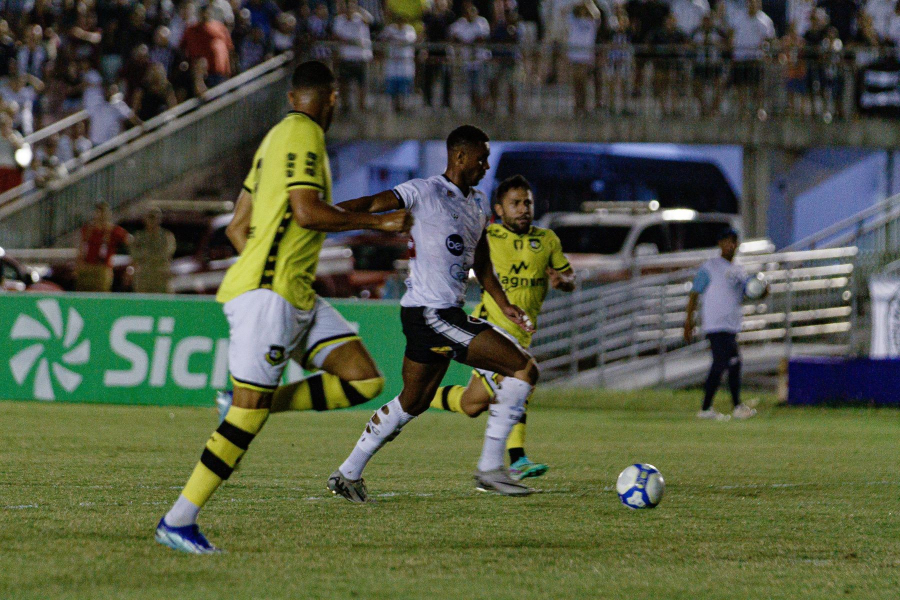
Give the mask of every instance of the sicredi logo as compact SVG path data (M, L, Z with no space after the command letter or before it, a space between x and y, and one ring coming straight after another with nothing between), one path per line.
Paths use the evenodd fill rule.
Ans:
M109 321L96 314L87 325L76 307L61 305L58 299L42 299L36 302L34 310L23 310L16 318L7 338L18 343L8 364L15 384L28 389L31 397L42 400L55 400L65 394L94 397L104 388L162 388L176 390L196 390L210 387L218 389L226 387L228 372L228 339L196 335L185 335L184 330L176 331L176 319L171 316L146 316L124 315Z
M185 389L199 389L210 386L221 389L226 384L228 372L228 339L214 339L204 336L193 336L183 337L174 343L175 319L171 317L125 316L113 322L109 335L110 351L117 357L131 363L128 369L105 370L103 384L107 387L137 387L147 382L151 387L164 387L169 377L177 387ZM208 373L189 371L189 364L193 356L213 354L212 371ZM152 351L148 353L144 346L128 338L141 334L154 334Z
M65 320L58 301L51 299L44 299L36 302L40 317L22 313L18 315L9 336L13 340L24 340L36 342L18 351L9 361L9 366L17 384L22 385L34 370L33 393L35 398L43 400L55 400L57 387L71 393L81 385L84 376L68 367L85 364L89 360L91 347L90 340L79 340L84 326L84 321L79 312L70 306ZM62 353L58 363L47 356L49 350L55 350L54 354Z

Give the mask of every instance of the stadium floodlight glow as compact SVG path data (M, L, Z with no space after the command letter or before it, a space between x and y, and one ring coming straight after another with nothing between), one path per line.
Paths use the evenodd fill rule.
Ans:
M17 165L23 169L28 167L31 165L33 158L33 152L29 144L25 143L14 152L14 159Z
M648 207L651 212L654 212L660 209L660 204L658 200L652 200L648 202Z
M668 209L661 212L662 220L669 221L690 221L695 219L697 215L697 211L690 209Z

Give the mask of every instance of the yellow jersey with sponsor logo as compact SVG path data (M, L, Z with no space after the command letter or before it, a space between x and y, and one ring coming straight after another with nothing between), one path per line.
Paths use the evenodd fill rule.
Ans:
M552 230L534 227L524 234L517 234L496 222L486 229L491 259L498 278L511 303L523 309L535 325L548 289L547 266L560 272L571 268L562 250L560 240ZM501 327L516 338L523 347L530 347L531 335L523 330L504 315L492 297L483 292L481 301L473 314Z
M305 188L317 190L324 201L331 205L331 176L323 129L305 113L292 111L265 136L255 155L251 169L243 185L252 196L253 208L247 244L236 263L230 267L217 294L217 300L224 303L248 291L261 288L274 291L300 310L310 310L316 301L312 287L325 234L300 227L294 219L288 193L294 189Z

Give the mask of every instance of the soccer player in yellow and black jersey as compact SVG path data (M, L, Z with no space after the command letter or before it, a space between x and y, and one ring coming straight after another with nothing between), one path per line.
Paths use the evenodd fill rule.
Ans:
M293 110L266 135L258 150L236 208L235 219L229 233L241 253L238 260L229 270L217 294L230 325L229 367L234 388L233 401L218 428L208 440L199 461L177 501L156 527L156 540L174 549L200 554L218 551L200 532L195 521L200 510L223 481L228 478L268 418L278 383L289 357L298 357L305 367L322 371L293 386L289 399L333 407L346 406L377 397L385 381L354 330L329 304L317 297L311 289L325 232L367 229L395 232L408 231L412 220L406 210L377 214L350 212L331 205L331 179L324 138L333 115L336 98L335 79L328 66L313 60L296 67L288 97Z
M550 287L564 291L573 291L575 284L575 275L562 250L560 240L553 231L533 226L533 193L529 182L520 174L502 181L497 188L493 208L500 222L489 225L487 232L491 258L499 280L510 301L525 310L535 327L543 302ZM488 409L503 376L476 368L467 387L457 386L440 387L431 405L435 408L457 412L476 417ZM516 480L543 475L548 469L547 465L533 462L527 457L524 448L527 412L523 414L506 442L510 460L510 475ZM484 294L473 315L494 324L513 337L525 348L530 347L532 334L513 323L507 318L488 294Z

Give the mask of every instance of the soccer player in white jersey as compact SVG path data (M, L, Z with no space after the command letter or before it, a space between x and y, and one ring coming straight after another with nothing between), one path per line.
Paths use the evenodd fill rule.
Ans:
M404 387L399 396L377 410L368 422L352 453L328 479L328 489L354 502L366 502L368 493L361 474L371 457L388 442L395 438L409 421L427 410L452 360L505 376L497 391L487 424L483 449L475 475L476 489L508 495L527 495L535 490L511 478L504 464L507 437L524 412L525 403L539 376L535 360L517 343L482 320L469 316L462 310L469 271L473 270L482 287L509 320L529 332L534 330L524 310L510 303L493 270L485 229L489 218L483 211L485 195L474 187L488 171L489 141L484 131L468 125L456 129L447 137L448 163L444 175L409 181L391 190L339 204L341 209L374 213L405 208L414 218L411 234L413 247L406 292L401 301L401 319L406 342L402 373Z
M720 413L713 408L714 397L720 385L723 373L727 370L729 386L734 406L733 416L740 419L754 416L756 411L742 403L740 398L741 376L741 359L736 338L742 327L742 303L749 278L744 269L733 262L738 245L738 233L730 227L724 229L719 236L720 255L705 262L698 271L694 279L688 302L684 327L684 339L690 343L693 337L694 316L700 295L704 297L701 318L704 332L710 343L713 360L704 388L703 406L696 416L702 419L725 420L729 417Z

